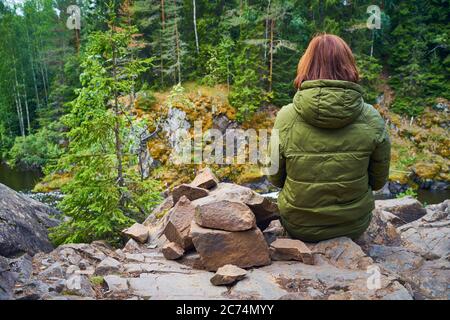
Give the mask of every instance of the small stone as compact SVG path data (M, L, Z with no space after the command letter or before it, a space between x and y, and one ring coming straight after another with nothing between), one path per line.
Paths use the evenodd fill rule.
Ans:
M224 200L196 207L195 220L197 224L205 228L218 229L228 231L246 231L256 227L256 220L254 214L246 205L242 203Z
M286 261L293 260L302 261L303 263L313 265L314 263L314 257L311 251L303 242L299 240L289 239L278 239L272 243L270 248L272 260L277 260Z
M279 220L272 220L269 225L263 232L265 238L268 244L270 244L279 238L283 238L288 236L286 231Z
M214 276L210 280L213 285L217 286L226 285L230 285L235 283L241 280L246 276L247 272L247 271L243 269L233 265L226 265L218 269Z
M190 200L191 201L208 196L209 192L205 189L191 186L186 184L182 184L174 188L172 192L173 201L175 204L184 196Z
M116 293L124 292L128 290L128 284L127 279L119 277L120 276L114 275L109 275L104 277L104 280L107 286L109 291Z
M135 240L141 243L145 243L147 240L149 236L149 232L147 227L141 224L137 223L134 224L134 225L129 228L122 231L123 234L130 237Z
M80 261L78 265L79 269L82 270L86 270L89 266L90 268L90 265L88 261L84 259Z
M167 260L176 260L180 258L184 255L184 249L176 243L171 242L167 244L161 249L161 250L164 256Z
M215 187L216 187L219 182L218 178L215 176L211 169L207 167L199 172L199 173L195 178L190 185L196 187L207 189L211 189Z
M67 279L66 284L66 288L68 292L69 293L75 295L86 297L92 297L96 294L95 293L88 277L84 275L73 275Z
M139 244L133 239L129 239L124 248L123 249L124 252L132 253L137 252L139 252L141 249Z
M121 263L115 259L110 257L108 257L105 259L96 267L95 272L96 275L104 275L120 271Z
M195 207L191 203L189 199L185 197L182 197L171 211L168 216L168 220L163 232L166 237L170 242L174 242L181 246L185 250L192 248L192 240L189 234L190 228L191 223L194 217L195 211Z
M59 262L56 262L53 264L45 270L40 273L40 276L46 278L54 277L57 278L64 278L65 275L61 265Z
M75 265L72 265L70 266L66 269L66 273L67 275L71 275L75 273L81 269L79 267Z

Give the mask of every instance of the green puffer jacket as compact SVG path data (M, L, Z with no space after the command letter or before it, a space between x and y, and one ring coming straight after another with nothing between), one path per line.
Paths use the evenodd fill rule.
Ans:
M357 84L351 82L334 80L305 81L295 96L293 103L282 108L278 114L274 128L279 130L280 167L277 174L268 177L271 182L282 189L278 201L283 225L292 237L305 241L314 242L342 236L357 238L366 230L370 222L374 205L373 190L381 189L387 181L390 163L390 141L382 117L371 105L365 104L362 97L363 89Z

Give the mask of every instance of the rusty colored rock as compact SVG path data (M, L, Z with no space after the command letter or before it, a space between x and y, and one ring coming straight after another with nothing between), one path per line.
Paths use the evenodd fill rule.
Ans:
M188 198L183 196L177 203L175 206L168 214L167 222L164 228L163 232L166 237L170 242L174 242L181 246L185 250L192 248L192 241L190 235L189 237L190 226L195 214L195 208L191 203Z
M261 231L257 228L246 231L236 232L232 232L220 230L207 229L201 227L193 221L191 225L190 233L194 245L201 258L203 264L207 270L214 271L223 266L228 264L232 264L242 268L247 268L267 265L271 263L268 246Z
M164 256L167 260L176 260L180 258L184 255L184 250L181 246L176 243L172 242L170 242L163 246L163 248L161 250Z
M207 189L211 189L215 187L216 187L219 182L218 178L215 176L211 169L207 167L199 172L199 173L195 178L190 185L194 187L202 188Z
M284 261L295 260L303 262L303 263L313 265L314 263L314 259L313 254L309 248L300 240L288 239L277 239L271 244L270 248L271 256L273 260L279 260Z
M173 202L175 204L184 196L185 196L191 201L208 196L209 192L205 189L191 186L186 184L182 184L174 188L172 192Z
M228 231L245 231L256 227L256 220L252 211L243 203L227 201L226 199L221 201L215 202L196 207L195 220L197 224L205 228L218 229Z

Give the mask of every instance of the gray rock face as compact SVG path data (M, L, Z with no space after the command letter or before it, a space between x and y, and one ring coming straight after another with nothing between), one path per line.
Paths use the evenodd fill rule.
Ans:
M47 206L20 194L1 184L0 185L0 255L6 257L14 257L26 253L33 255L41 251L49 252L53 248L48 238L48 228L56 226L58 224L57 220L50 218L58 212Z

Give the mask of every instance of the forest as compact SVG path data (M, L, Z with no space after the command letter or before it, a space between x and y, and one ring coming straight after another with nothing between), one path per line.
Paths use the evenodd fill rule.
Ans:
M0 0L0 160L12 167L41 170L46 175L39 190L60 189L65 195L58 208L69 218L53 231L52 239L56 244L106 239L116 242L121 241L117 231L145 218L162 199L161 194L176 182L190 179L200 165L193 164L177 169L170 163L167 121L174 109L182 111L188 124L202 118L206 129L220 116L242 128L271 128L276 110L291 102L296 90L293 84L299 59L313 35L324 32L339 35L350 45L356 57L367 104L376 104L390 126L393 137L393 169L390 179L406 185L414 171L416 185L424 181L450 181L449 166L450 146L448 104L450 99L449 16L449 2L444 0L378 1L349 0L62 0ZM221 166L216 169L220 177L242 184L261 178L256 168L247 166ZM370 4L381 8L381 28L370 30L366 24Z

